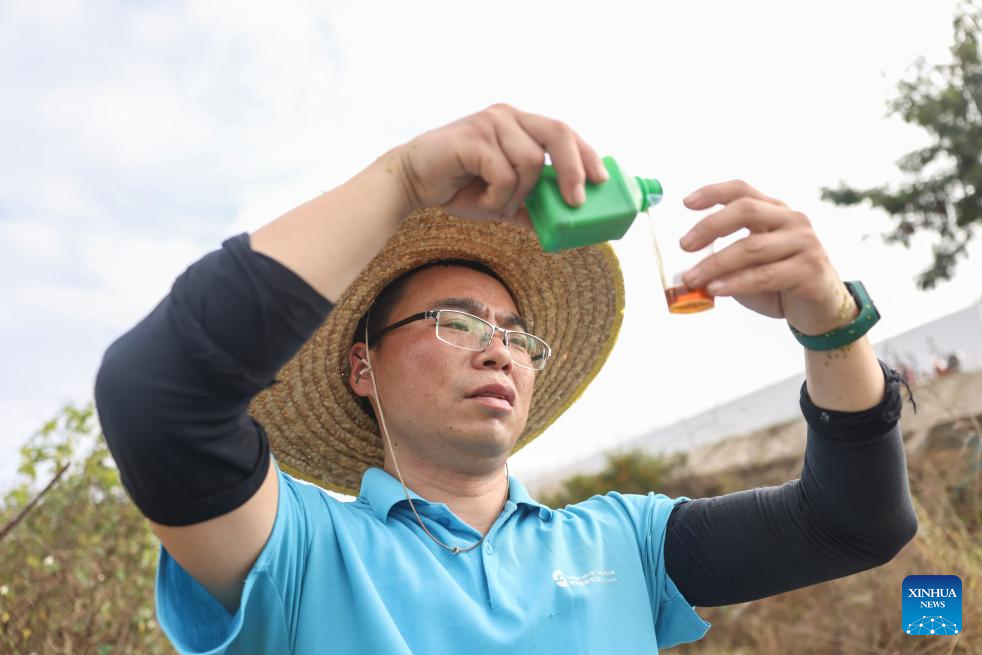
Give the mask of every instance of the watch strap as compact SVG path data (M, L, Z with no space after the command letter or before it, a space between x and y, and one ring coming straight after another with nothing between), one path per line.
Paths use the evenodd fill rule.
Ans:
M848 324L819 335L807 335L802 333L789 324L789 328L795 337L805 348L815 351L827 351L841 348L854 342L866 334L880 320L880 315L861 281L846 281L845 286L855 301L860 310L859 315Z

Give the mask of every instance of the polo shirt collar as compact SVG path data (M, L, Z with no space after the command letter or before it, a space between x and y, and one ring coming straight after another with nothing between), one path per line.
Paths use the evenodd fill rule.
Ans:
M513 476L509 476L509 500L517 505L525 505L531 509L538 510L540 517L544 519L551 515L552 509L540 503L532 498L524 486L518 479Z
M360 489L359 497L369 504L374 514L380 521L385 522L392 508L401 501L405 501L406 495L399 480L387 472L377 467L371 467L364 472ZM540 518L546 518L553 510L532 499L525 487L513 476L509 476L509 501L517 505L524 505L539 512ZM409 495L418 508L435 504L428 501L409 489Z

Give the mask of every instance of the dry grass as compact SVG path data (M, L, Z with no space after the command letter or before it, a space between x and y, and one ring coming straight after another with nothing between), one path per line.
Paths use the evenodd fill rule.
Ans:
M978 601L982 551L978 530L982 524L980 451L978 421L966 425L957 448L926 452L909 460L911 487L919 521L918 535L888 564L863 573L746 604L700 610L700 614L714 625L704 640L676 648L673 652L701 655L795 653L806 655L835 653L944 655L949 653L982 654L982 602ZM902 579L911 574L958 575L963 581L963 633L953 636L909 636L902 631ZM793 468L801 462L784 462L779 465L747 473L728 473L724 479L704 480L706 488L714 492L780 482L794 476ZM691 479L683 481L688 493L696 492L699 481Z

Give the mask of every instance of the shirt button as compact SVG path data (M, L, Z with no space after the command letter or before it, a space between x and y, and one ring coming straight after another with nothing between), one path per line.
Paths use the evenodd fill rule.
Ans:
M489 555L493 553L493 547L491 543L490 542L486 542L484 546L484 549L487 555L488 553Z

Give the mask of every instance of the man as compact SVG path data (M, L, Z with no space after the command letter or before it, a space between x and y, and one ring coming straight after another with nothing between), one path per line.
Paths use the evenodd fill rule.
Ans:
M616 259L607 244L546 255L538 247L522 205L549 153L568 203L581 204L585 185L607 178L599 157L573 130L558 121L499 104L396 147L346 183L194 263L152 313L107 350L95 391L105 434L129 492L162 542L157 595L159 621L181 653L332 653L645 653L702 637L708 627L692 607L747 601L875 566L889 560L916 532L897 422L901 408L896 374L879 364L866 337L855 338L857 316L866 317L829 262L806 217L739 181L705 186L684 200L690 210L724 207L699 221L683 245L692 250L746 227L751 234L703 261L684 280L788 323L805 344L806 381L801 400L810 431L801 479L785 485L699 500L610 493L561 510L543 507L507 471L507 457L555 421L594 377L614 344L623 307L623 287ZM359 494L352 504L334 501L321 486Z

